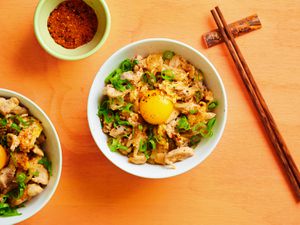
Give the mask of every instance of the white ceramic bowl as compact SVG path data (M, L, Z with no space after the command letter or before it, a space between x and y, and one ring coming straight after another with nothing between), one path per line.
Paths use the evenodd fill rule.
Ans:
M52 123L48 117L42 109L32 101L24 96L16 92L0 88L0 97L7 97L5 98L13 97L17 97L22 105L29 109L30 113L35 117L41 121L44 128L44 132L47 137L45 147L45 151L47 155L52 162L52 167L53 173L48 184L43 192L33 198L29 201L25 203L25 207L19 208L18 211L23 215L11 217L0 217L0 225L13 224L18 223L34 215L45 206L50 199L54 193L57 187L60 178L62 166L62 153L59 138L55 129Z
M155 38L137 41L122 48L116 52L102 65L95 78L89 93L87 113L89 126L93 137L100 150L110 161L123 170L134 175L146 178L162 178L174 176L185 172L200 164L214 149L222 136L226 121L227 115L227 100L224 86L218 72L209 60L197 50L181 42L169 39L159 38ZM182 56L204 72L204 76L206 84L213 92L219 104L216 109L217 117L216 123L213 129L214 135L209 138L203 138L195 150L195 155L181 162L176 163L176 169L171 169L158 165L149 165L151 164L138 165L132 164L128 162L128 158L116 152L111 152L107 144L107 136L102 132L100 120L97 115L97 111L100 100L103 95L103 89L105 85L104 80L110 72L117 68L122 61L127 58L131 58L138 54L145 56L151 53L158 53L166 50L171 50Z

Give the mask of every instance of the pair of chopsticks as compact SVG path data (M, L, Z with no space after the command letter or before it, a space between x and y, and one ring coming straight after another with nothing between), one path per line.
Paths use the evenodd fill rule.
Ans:
M247 64L229 28L219 7L215 7L211 12L217 25L220 32L236 66L244 84L258 113L259 116L268 136L286 173L294 189L297 198L300 199L300 174L298 169L289 151L283 138L280 133L271 113L268 108L264 99L259 89Z

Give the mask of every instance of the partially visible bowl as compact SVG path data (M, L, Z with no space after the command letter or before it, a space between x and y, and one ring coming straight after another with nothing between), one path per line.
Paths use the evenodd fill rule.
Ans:
M95 35L91 41L75 49L67 49L56 43L51 36L48 30L47 24L48 18L50 14L63 0L40 0L36 9L34 17L34 29L37 39L42 47L50 54L60 59L67 60L77 60L85 58L91 55L97 51L103 45L107 38L109 34L111 23L111 19L109 10L107 5L104 0L84 0L89 6L93 8L97 16L98 20L98 27L97 31Z
M227 117L227 101L225 89L222 81L216 69L208 59L197 50L181 42L175 40L160 38L152 38L139 41L132 43L122 48L113 54L102 66L98 72L91 87L88 100L87 113L90 130L97 145L102 152L110 161L123 170L134 175L146 178L160 178L171 177L186 172L199 164L213 152L223 133ZM128 158L115 152L111 152L107 144L107 135L103 133L97 111L100 100L103 96L103 89L105 85L104 81L108 74L112 72L124 59L133 57L138 55L146 56L151 53L158 53L166 50L170 50L182 56L189 61L195 66L203 71L205 81L209 89L213 91L215 97L219 103L216 109L217 118L216 123L213 129L214 134L212 137L203 139L195 149L195 155L185 160L176 163L176 169L170 169L162 166L149 164L137 165L129 163Z
M49 183L44 190L44 191L27 202L26 202L24 207L19 208L18 210L22 215L18 216L8 217L0 217L0 224L4 225L7 224L15 224L27 219L35 214L44 207L53 195L56 189L59 182L61 173L62 165L62 153L59 138L55 129L52 123L48 117L42 109L36 104L31 100L24 96L16 92L5 89L0 89L0 97L10 98L11 97L15 97L19 99L21 104L28 108L31 114L35 117L41 121L44 128L44 132L46 136L45 151L48 157L52 163L52 175L50 178Z

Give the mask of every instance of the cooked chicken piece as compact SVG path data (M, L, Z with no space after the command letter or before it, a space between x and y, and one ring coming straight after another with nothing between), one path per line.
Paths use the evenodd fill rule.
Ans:
M191 126L195 125L196 124L201 122L205 122L215 117L216 115L215 113L211 112L201 112L201 110L198 114L194 115L189 114L187 117L188 117L188 121Z
M163 153L157 153L156 152L155 157L154 159L155 163L159 164L163 164L161 165L165 164L165 155L167 154Z
M43 128L41 124L38 120L33 120L33 122L27 127L21 130L18 137L20 141L20 150L25 152L29 152L34 146L35 143L37 139L40 135L43 129Z
M213 93L212 91L205 90L204 93L204 97L206 101L211 102L214 100Z
M49 174L48 172L43 165L39 164L37 164L33 167L37 172L39 174L31 179L33 182L45 185L47 185L49 181Z
M139 125L140 124L139 119L139 115L136 113L130 113L130 118L129 116L128 121L133 127L134 125L134 127Z
M32 170L37 171L37 176L34 176L31 180L36 183L41 183L39 184L47 185L49 181L49 176L48 172L43 165L39 164L36 164L32 165L31 169L34 169Z
M215 117L217 115L215 113L209 112L205 112L207 113L203 113L204 120L209 120Z
M167 134L170 138L174 138L173 137L176 132L175 130L178 123L178 118L175 119L169 122L166 126L166 132Z
M148 69L155 75L156 73L161 71L162 69L163 62L162 55L160 54L152 54L148 56L146 60Z
M183 63L182 67L187 73L188 71L189 78L193 79L196 72L196 70L194 66L188 63L184 64Z
M20 142L19 138L15 134L9 133L7 135L7 140L9 147L10 145L10 150L13 151L19 146Z
M199 105L192 102L188 102L184 103L177 103L173 106L182 113L186 114L190 114L188 113L192 110L196 110L198 111L200 110L200 106Z
M0 172L0 189L2 192L6 189L7 189L10 184L12 181L14 177L15 173L16 170L14 166L10 166L3 168Z
M192 148L188 147L182 147L175 149L167 153L167 155L165 157L165 164L170 165L176 162L181 161L185 159L194 155L194 150Z
M174 136L173 134L173 136L175 140L176 146L179 147L183 147L188 146L189 140L189 138L183 136L176 133Z
M181 61L180 56L176 55L175 54L169 62L169 66L175 68L179 68L180 64L181 66Z
M11 111L19 105L19 100L17 98L13 97L12 97L9 99L7 99L0 97L0 114L4 115L5 116L7 114L11 113Z
M34 147L32 151L37 155L43 157L44 156L44 152L36 145L34 145Z
M17 106L15 108L11 110L11 114L12 113L16 115L21 115L28 114L28 112L26 108L25 107Z
M125 80L126 79L130 81L132 81L136 84L140 81L143 74L143 72L138 71L135 73L134 73L131 71L126 71L128 72L124 72L121 76L121 79Z
M43 191L43 189L40 185L36 184L28 184L27 186L27 190L28 196L32 197L37 195Z
M103 120L102 125L102 129L104 133L108 134L112 128L113 127L113 123L105 123Z
M130 133L131 133L131 129L127 127L123 126L117 126L116 128L112 128L109 133L109 135L115 138L116 138L121 135L126 135Z
M167 124L178 117L179 113L180 114L178 110L174 109L170 115L166 122Z
M109 97L114 98L125 96L125 94L129 91L126 91L122 92L115 89L112 84L109 84L105 86L104 89L104 94L108 95Z
M122 97L118 97L116 98L110 98L110 108L113 110L117 110L121 108L126 105L126 103Z
M162 69L162 73L165 70L171 70L173 75L174 75L173 79L176 81L187 81L188 77L188 75L183 69L179 68L177 68L171 67L165 64L163 64ZM173 85L173 82L172 83Z
M174 76L174 80L178 81L182 81L187 80L188 76L188 75L184 70L176 68L171 69L173 70Z
M136 155L132 154L134 155L128 158L129 162L136 164L142 164L146 163L147 159L145 155L141 153L140 153Z
M11 159L15 166L19 168L21 168L26 171L29 169L29 159L27 154L23 152L16 152L16 151L11 153Z

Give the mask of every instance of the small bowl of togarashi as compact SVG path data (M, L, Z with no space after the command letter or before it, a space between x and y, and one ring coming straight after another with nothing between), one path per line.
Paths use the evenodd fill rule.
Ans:
M109 34L111 21L110 14L108 7L104 0L40 0L36 9L34 19L34 29L37 39L40 44L48 53L57 58L65 60L77 60L85 58L95 53L105 42Z

